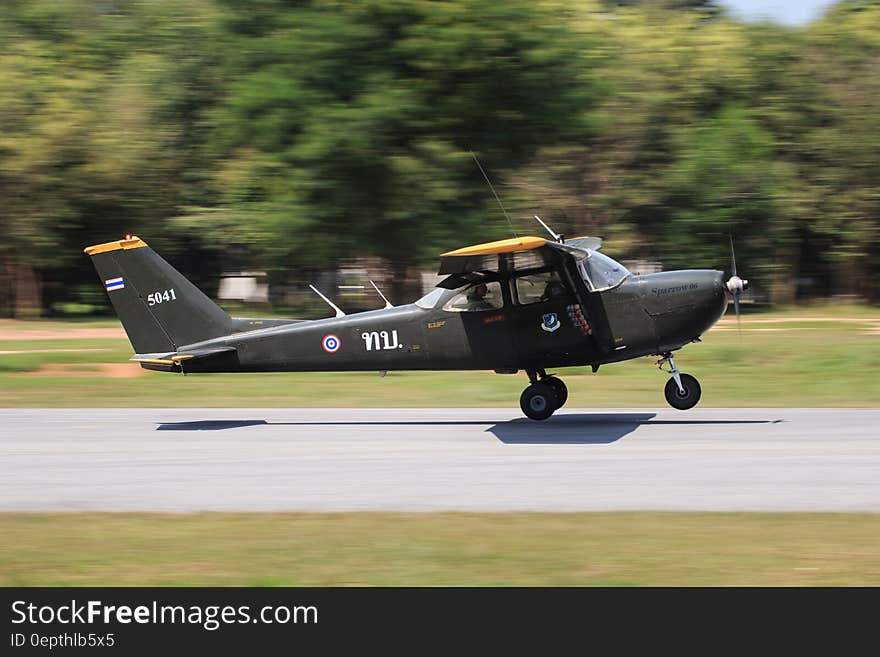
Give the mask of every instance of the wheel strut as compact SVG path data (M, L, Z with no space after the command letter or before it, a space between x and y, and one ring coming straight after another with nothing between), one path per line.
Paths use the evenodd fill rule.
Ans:
M680 373L675 364L675 362L671 352L666 352L658 362L658 368L663 371L672 375L680 394L685 394L685 390L682 384ZM667 364L670 369L663 369Z
M531 384L537 383L540 380L547 378L546 370L542 369L533 370L531 369L527 369L526 372Z

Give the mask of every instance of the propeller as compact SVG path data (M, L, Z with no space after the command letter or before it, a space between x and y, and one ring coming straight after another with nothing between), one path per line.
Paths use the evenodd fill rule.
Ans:
M732 267L732 275L726 283L727 290L733 298L738 329L741 333L740 322L740 294L749 287L748 280L741 279L737 274L734 245L733 244L732 235L729 235L731 253Z

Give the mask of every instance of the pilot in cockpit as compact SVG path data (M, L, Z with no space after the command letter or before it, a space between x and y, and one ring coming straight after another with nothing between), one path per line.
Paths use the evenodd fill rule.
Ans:
M546 284L544 292L541 298L542 301L547 301L565 296L566 294L564 285L559 280L551 280Z
M488 291L487 285L483 283L480 283L471 288L467 295L467 310L471 311L480 310L490 310L495 307L485 298Z

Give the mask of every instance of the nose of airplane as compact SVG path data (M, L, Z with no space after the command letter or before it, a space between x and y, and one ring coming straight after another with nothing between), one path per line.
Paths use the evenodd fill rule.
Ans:
M726 311L728 300L727 290L724 279L724 273L716 270L709 270L711 271L700 272L700 280L699 284L704 300L702 312L705 313L704 318L707 324L706 329L712 326L723 316Z
M657 338L661 349L672 350L690 342L708 331L725 313L728 301L723 272L715 270L680 270L647 275L641 279L644 287L643 306L648 315L652 317Z

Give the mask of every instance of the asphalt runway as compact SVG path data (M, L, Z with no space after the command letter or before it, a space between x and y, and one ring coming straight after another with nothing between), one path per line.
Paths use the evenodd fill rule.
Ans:
M880 410L796 409L696 409L685 413L663 409L565 409L545 423L532 422L511 409L0 409L0 511L346 511L350 510L589 511L626 510L785 511L880 511Z

